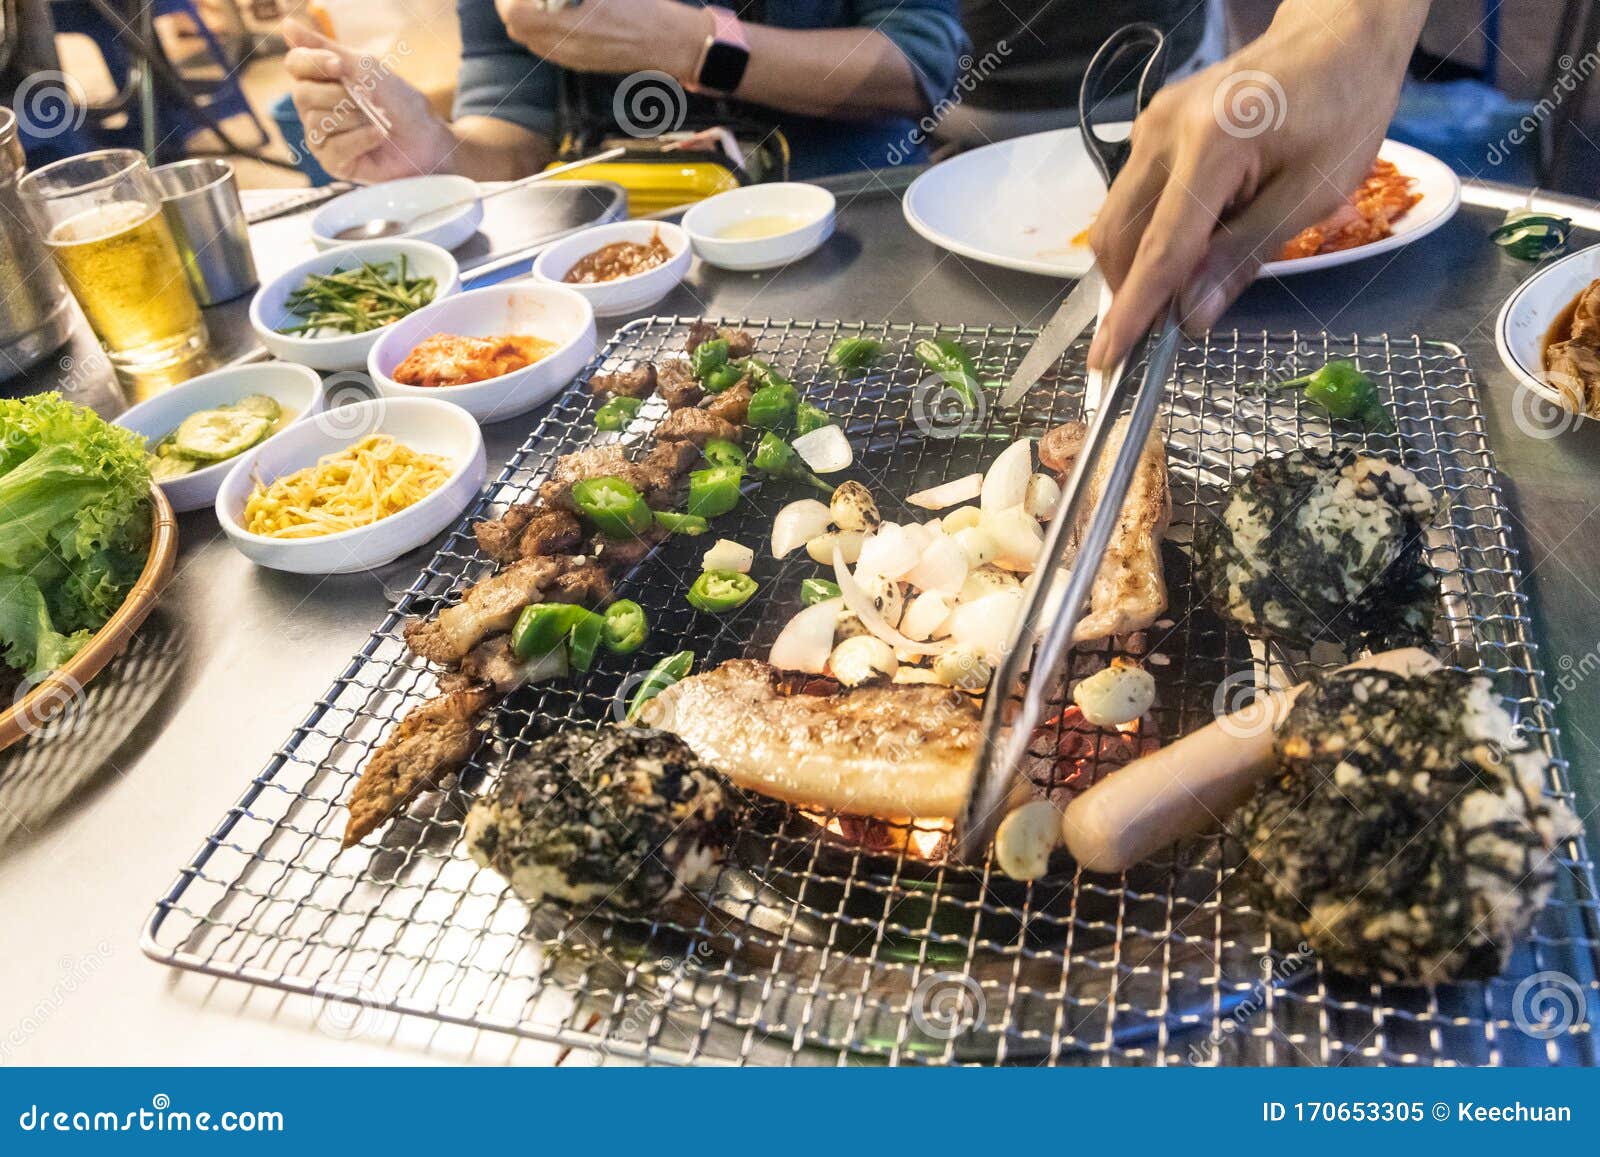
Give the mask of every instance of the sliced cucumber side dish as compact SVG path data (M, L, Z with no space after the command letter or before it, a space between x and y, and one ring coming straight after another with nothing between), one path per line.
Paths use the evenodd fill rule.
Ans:
M296 415L270 396L255 393L236 402L195 412L184 419L177 428L155 443L149 453L152 476L157 481L173 480L207 466L234 458L282 429Z

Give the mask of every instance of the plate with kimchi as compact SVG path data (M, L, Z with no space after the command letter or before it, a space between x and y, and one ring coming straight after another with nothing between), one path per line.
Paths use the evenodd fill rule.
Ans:
M1076 127L1015 138L961 153L929 169L914 181L903 198L903 213L913 229L933 243L965 257L1006 268L1059 277L1082 277L1094 263L1087 232L1106 196L1103 182L1081 142ZM1443 162L1411 146L1386 139L1372 171L1339 211L1291 240L1279 258L1262 266L1262 276L1282 277L1340 265L1398 249L1443 225L1459 208L1460 180ZM1106 126L1107 136L1118 136L1119 126Z

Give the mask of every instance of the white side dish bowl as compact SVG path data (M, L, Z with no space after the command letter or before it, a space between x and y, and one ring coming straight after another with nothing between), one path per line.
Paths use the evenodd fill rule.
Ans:
M1507 299L1498 316L1495 331L1497 349L1506 368L1532 393L1565 410L1571 406L1560 391L1546 381L1543 360L1544 336L1570 303L1600 275L1600 244L1570 254L1541 268L1520 285Z
M438 400L381 398L324 411L310 421L299 423L239 457L219 488L214 506L220 526L236 548L258 565L296 573L318 574L348 573L372 569L424 544L450 526L477 495L487 477L484 444L477 422L461 408ZM313 538L282 539L250 533L241 522L245 505L258 481L264 484L316 463L321 457L343 450L371 434L387 434L416 451L445 457L454 467L443 485L411 506L367 526Z
M417 312L385 329L371 351L366 365L378 392L385 397L442 401L458 406L481 422L501 421L523 413L559 393L592 358L596 347L594 312L589 302L572 288L524 281L503 283L465 292ZM399 383L390 376L416 345L439 332L474 337L526 334L559 344L557 349L533 364L492 379L460 386L422 387Z
M619 316L643 311L658 302L681 283L692 261L691 242L683 229L671 223L639 220L619 222L584 230L551 245L540 254L533 267L534 276L541 282L560 285L576 292L589 301L598 317ZM605 246L621 242L646 244L656 235L673 255L667 262L638 274L591 284L567 284L562 279L579 260Z
M258 340L275 357L325 371L361 369L372 346L391 326L365 333L312 336L279 333L278 328L295 322L286 307L287 298L312 274L329 274L340 268L348 269L362 261L371 263L394 262L404 255L411 276L432 276L436 283L433 304L453 295L460 289L459 267L449 252L439 246L415 240L380 240L346 245L327 250L290 268L258 290L249 307L249 321Z
M779 267L811 254L833 234L836 203L833 193L815 185L795 182L753 185L719 194L691 206L682 221L696 254L711 265L734 271L753 271ZM751 238L728 237L728 232L756 220L771 217L793 217L796 226L774 235Z
M407 222L455 204L453 211L430 216L420 229L403 231L393 237L424 241L452 250L466 242L477 230L484 216L477 183L467 177L444 174L399 179L356 189L327 203L313 217L311 223L313 242L321 251L350 243L335 237L341 231L379 219Z
M234 403L249 395L268 395L293 414L283 429L260 442L255 450L285 436L294 425L321 412L326 402L322 380L316 372L304 366L283 362L267 362L225 368L190 379L133 407L116 418L113 423L143 435L151 449L193 413ZM224 479L237 459L227 459L178 477L157 481L173 510L180 513L211 506Z

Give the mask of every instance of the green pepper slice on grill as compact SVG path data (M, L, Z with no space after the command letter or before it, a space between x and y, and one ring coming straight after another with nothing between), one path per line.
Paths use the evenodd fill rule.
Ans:
M729 512L739 503L743 469L731 466L714 466L690 472L687 508L689 514L702 518L713 518Z
M630 654L645 643L648 632L648 623L643 609L636 601L624 599L613 602L604 613L603 641L607 649L616 654Z
M875 363L882 351L882 343L876 339L860 336L839 338L831 347L826 356L827 364L837 369L864 369Z
M714 467L734 467L742 470L746 467L747 458L743 449L736 443L723 439L712 439L707 442L702 451L703 456L708 465Z
M548 653L563 643L585 609L574 604L533 604L523 609L512 631L512 646L518 657L525 660Z
M629 705L626 718L630 721L636 717L641 708L663 690L684 678L692 668L695 658L694 651L684 650L666 657L655 664L640 683Z
M803 435L823 427L834 424L832 417L823 409L802 400L797 406L795 417L797 435Z
M805 482L831 496L834 488L808 469L798 454L788 442L771 431L766 431L761 436L752 459L752 465L759 471L775 478L785 478Z
M666 511L656 511L654 515L655 523L670 534L680 534L690 536L697 536L706 532L710 527L705 517L694 514Z
M744 373L749 376L758 388L773 385L792 385L792 383L769 363L759 358L752 356L743 360Z
M643 404L643 399L624 396L616 396L603 403L596 412L594 421L597 429L610 432L624 430L638 413Z
M757 428L771 430L783 429L789 426L793 417L797 401L797 391L789 383L775 382L755 390L748 407L747 424Z
M640 494L624 479L610 476L580 480L572 486L572 497L581 514L597 529L612 538L627 539L637 536L653 524L652 512Z
M741 366L736 363L729 363L710 370L700 382L706 392L714 394L720 393L736 385L744 376Z
M569 639L569 661L572 667L583 672L589 671L604 636L606 618L594 612L578 607L579 614L570 632Z
M801 585L801 603L808 608L820 602L842 597L842 591L838 584L830 580L817 578L806 578Z
M728 364L729 358L729 345L725 339L715 338L699 344L690 356L691 368L695 377L704 381L711 372Z
M689 588L687 599L691 605L700 610L712 613L724 613L740 607L751 598L758 588L758 584L749 576L733 570L710 570L702 573Z
M1326 410L1335 419L1359 421L1368 426L1383 429L1393 428L1380 398L1376 383L1348 360L1335 360L1327 363L1314 372L1284 381L1280 387L1288 389L1303 388L1306 400Z

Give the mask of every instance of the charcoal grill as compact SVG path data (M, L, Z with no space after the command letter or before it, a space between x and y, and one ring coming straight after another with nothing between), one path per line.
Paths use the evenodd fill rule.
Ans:
M763 657L815 564L757 557L758 598L724 618L693 612L682 598L707 540L674 539L618 583L618 594L641 602L654 628L646 649L624 659L607 655L590 674L517 692L498 709L494 737L450 790L425 796L368 844L339 853L345 798L376 743L435 683L399 637L404 618L447 603L493 567L476 551L469 524L531 495L554 456L611 436L642 445L665 411L652 399L626 432L596 436L593 400L580 382L557 400L485 494L200 847L151 915L141 943L148 956L179 968L656 1063L1441 1064L1596 1064L1600 925L1592 866L1581 838L1564 846L1558 891L1501 979L1432 989L1378 986L1342 978L1271 934L1237 889L1224 839L1193 839L1122 877L1062 871L1027 886L946 861L943 834L759 804L711 889L646 922L525 904L464 854L461 817L508 751L554 729L614 717L644 670L666 653L692 648L701 670L730 657ZM1551 796L1572 800L1531 629L1509 514L1486 437L1474 375L1457 346L1418 338L1220 332L1182 350L1159 423L1168 441L1174 511L1164 555L1172 607L1155 628L1130 641L1158 677L1159 701L1138 735L1073 731L1064 716L1055 739L1066 758L1045 789L1060 801L1116 767L1140 745L1199 728L1246 688L1327 666L1334 657L1264 651L1211 614L1188 555L1194 529L1216 515L1225 484L1266 452L1333 443L1334 431L1297 393L1257 387L1348 356L1378 380L1398 429L1365 437L1369 449L1400 456L1444 501L1428 549L1442 577L1436 647L1448 663L1491 677L1529 737L1552 755ZM963 405L910 356L917 340L938 334L967 342L986 377L1004 378L1034 341L1034 330L744 319L763 355L845 425L858 456L852 469L894 519L899 495L980 469L1011 439L1080 415L1084 378L1081 342L1013 411ZM692 318L655 317L622 328L587 372L680 350ZM800 492L768 483L716 524L715 533L764 550L774 513ZM869 374L842 375L823 360L838 336L877 336L886 353ZM1537 1020L1549 984L1577 1004L1570 1024L1552 1034ZM1085 672L1104 663L1103 653L1074 656Z

